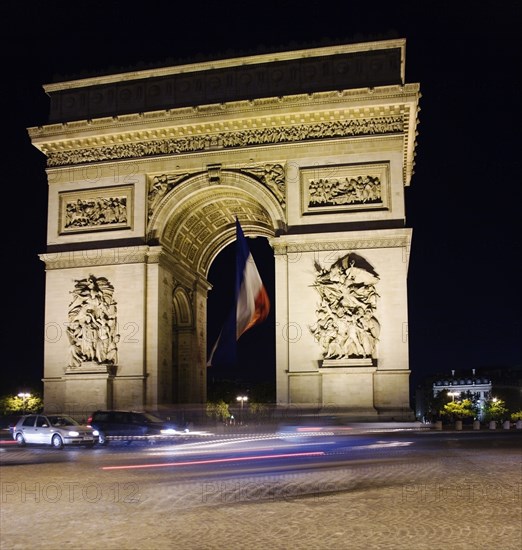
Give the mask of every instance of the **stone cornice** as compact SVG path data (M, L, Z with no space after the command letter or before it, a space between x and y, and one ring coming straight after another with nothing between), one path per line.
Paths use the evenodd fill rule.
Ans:
M352 238L338 238L332 237L331 240L327 240L327 234L321 235L320 240L311 238L307 240L301 240L297 235L293 241L291 237L286 236L269 240L275 255L297 254L303 252L356 250L380 248L409 248L411 241L411 234L409 229L405 229L401 234L370 236L359 235Z
M382 115L383 109L396 110L406 103L417 103L420 97L419 84L406 84L401 86L397 85L324 92L277 97L272 97L223 103L137 113L68 122L58 123L28 128L29 135L35 146L45 152L45 148L50 148L52 144L59 149L67 149L69 143L78 145L84 142L92 146L97 143L104 144L103 140L120 138L124 141L149 139L158 131L158 137L166 137L183 130L194 133L202 125L209 125L209 119L228 125L241 127L256 123L255 112L261 124L280 124L289 119L305 120L309 117L318 117L323 120L334 119L341 117L369 117Z
M66 251L40 254L39 257L45 264L46 270L61 269L83 267L114 265L142 263L159 263L162 252L162 248L157 246L153 247L147 246L131 246L129 247L73 251Z

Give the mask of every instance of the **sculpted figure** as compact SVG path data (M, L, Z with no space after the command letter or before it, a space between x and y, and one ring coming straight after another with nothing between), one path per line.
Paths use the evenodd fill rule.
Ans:
M328 270L316 263L317 274L314 285L322 299L316 310L317 322L309 328L321 347L324 358L330 359L375 357L376 346L380 333L380 325L375 315L376 304L378 295L375 288L380 278L367 261L353 252L336 261Z
M117 327L116 310L116 303L113 298L114 288L106 278L89 275L87 279L75 280L75 287L72 293L73 297L69 307L67 335L69 340L69 367L78 367L84 362L94 362L100 364L116 364L117 358L117 344L120 336L116 332Z

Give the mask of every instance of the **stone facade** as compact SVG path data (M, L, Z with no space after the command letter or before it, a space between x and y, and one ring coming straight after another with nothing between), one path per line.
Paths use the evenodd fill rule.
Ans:
M47 251L40 256L46 266L46 316L44 386L46 407L82 411L102 407L156 408L167 403L204 403L206 399L206 301L210 286L207 277L212 261L235 237L236 215L246 235L267 237L275 253L276 375L278 404L341 409L358 418L409 418L409 371L407 331L407 278L411 229L406 228L404 191L413 173L420 94L418 85L404 82L405 40L394 40L255 56L49 84L45 88L51 99L50 124L28 130L32 143L46 155L49 190ZM205 84L205 94L189 96L183 89ZM111 288L112 305L108 306L106 288Z

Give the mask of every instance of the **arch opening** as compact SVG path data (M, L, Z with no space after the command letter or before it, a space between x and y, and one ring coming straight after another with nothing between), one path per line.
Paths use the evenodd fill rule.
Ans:
M233 366L212 366L207 368L207 397L209 401L216 401L220 399L227 401L234 401L238 392L248 392L250 399L266 402L275 402L276 373L275 360L275 263L273 251L267 239L263 237L247 238L249 247L270 299L271 305L269 315L264 322L251 328L241 336L237 343L237 364ZM212 261L209 272L208 279L212 286L207 299L207 358L218 337L226 316L234 305L235 255L235 241L224 248Z
M185 182L182 188L173 188L164 198L155 219L150 226L166 253L165 269L172 278L173 284L184 288L192 304L193 322L183 326L179 324L179 313L174 302L172 333L172 398L177 403L201 403L214 399L235 400L238 391L249 391L262 401L275 401L275 301L274 290L275 276L274 253L267 239L275 236L281 220L276 204L259 183L252 178L240 177L228 179L226 173L220 185L210 185L203 174ZM226 281L233 285L235 278L235 220L237 216L252 247L252 255L261 257L258 268L267 287L272 306L269 317L263 324L248 331L238 342L238 367L231 372L217 372L216 368L206 366L209 353L219 334L226 314L233 306L233 296L226 305ZM209 295L211 304L217 298L216 319L209 309ZM212 279L209 275L213 264ZM258 352L251 353L257 346ZM256 336L262 340L256 343Z

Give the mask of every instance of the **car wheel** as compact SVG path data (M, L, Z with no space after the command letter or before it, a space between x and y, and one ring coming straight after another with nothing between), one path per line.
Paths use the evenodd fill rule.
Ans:
M16 442L21 446L25 446L26 443L24 438L23 435L24 434L18 433L16 436Z
M52 438L51 443L54 448L59 449L63 448L63 441L61 437L59 435L55 434Z
M107 445L108 442L104 433L100 432L99 433L98 440L98 444L103 446Z

